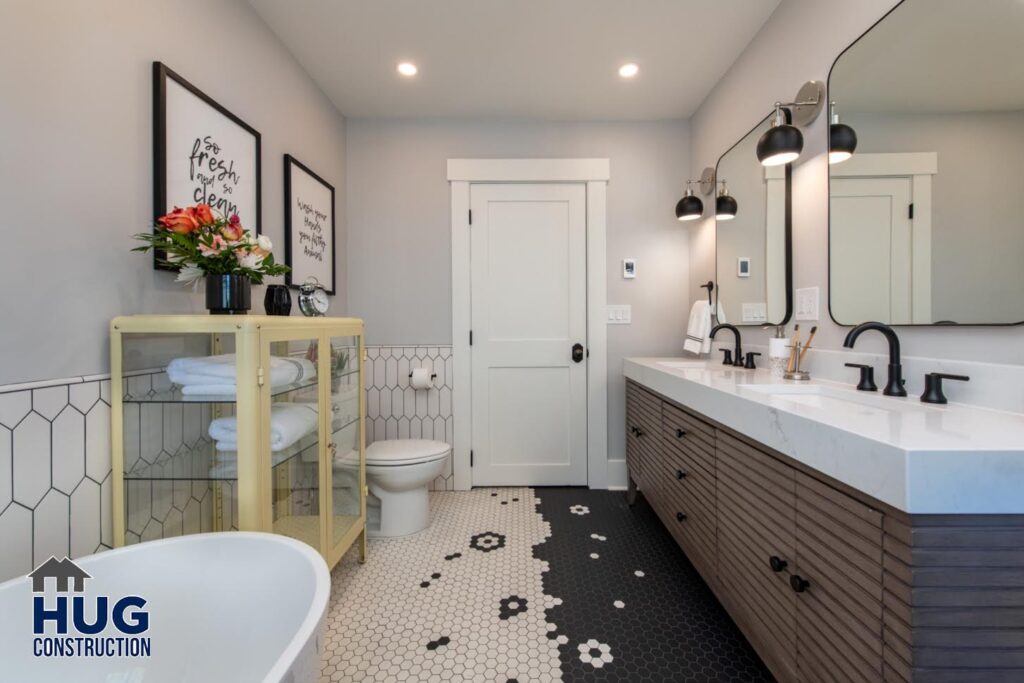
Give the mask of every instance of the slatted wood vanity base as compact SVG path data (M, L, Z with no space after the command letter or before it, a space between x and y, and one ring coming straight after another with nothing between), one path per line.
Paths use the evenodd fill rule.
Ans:
M909 515L851 488L631 381L627 380L627 457L631 494L638 488L777 678L808 683L828 681L971 683L1024 682L1024 515Z

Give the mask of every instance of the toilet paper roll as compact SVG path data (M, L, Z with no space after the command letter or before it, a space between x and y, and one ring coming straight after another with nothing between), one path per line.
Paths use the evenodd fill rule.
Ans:
M411 370L410 385L412 388L417 390L433 388L432 371L430 368L415 368Z

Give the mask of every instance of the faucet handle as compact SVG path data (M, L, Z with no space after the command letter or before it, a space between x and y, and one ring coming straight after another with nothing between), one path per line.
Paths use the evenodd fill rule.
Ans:
M733 365L732 353L732 349L723 349L725 348L719 350L724 354L723 365Z
M927 373L925 376L925 386L923 394L921 396L921 401L925 403L940 404L946 404L948 402L943 392L942 379L961 381L969 381L970 377L963 375L958 375L942 373Z
M744 366L747 369L756 369L754 357L763 355L759 352L746 352L746 360Z
M857 387L858 391L877 391L877 386L874 380L874 369L871 365L852 363L845 363L846 367L858 368L860 371L860 378Z

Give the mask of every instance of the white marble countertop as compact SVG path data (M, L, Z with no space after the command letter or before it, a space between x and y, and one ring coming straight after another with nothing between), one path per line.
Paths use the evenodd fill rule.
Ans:
M922 404L917 396L897 398L857 391L854 386L818 380L796 382L772 378L766 370L753 371L684 359L630 358L624 361L625 376L648 388L897 509L916 514L1024 513L1024 415L952 403L942 406ZM694 366L672 368L673 363Z

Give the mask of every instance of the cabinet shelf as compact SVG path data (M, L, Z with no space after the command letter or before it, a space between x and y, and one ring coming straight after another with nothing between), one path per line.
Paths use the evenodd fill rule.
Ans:
M175 385L164 389L156 390L150 390L143 394L125 394L122 398L122 402L126 404L157 404L164 403L175 404L179 403L200 404L237 404L237 396L233 394L213 395L187 395L182 393L181 387ZM317 389L319 379L313 378L308 380L276 387L270 389L270 397L279 397L306 389ZM359 369L355 369L332 375L332 380L353 376L359 373Z

